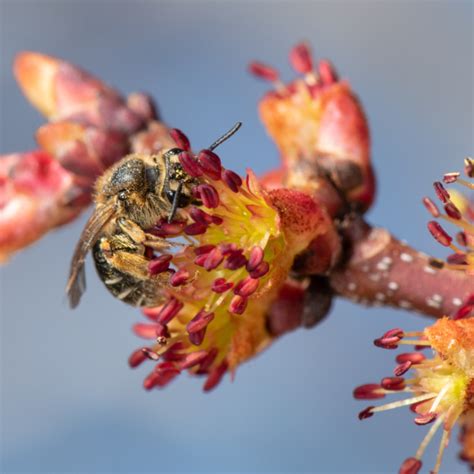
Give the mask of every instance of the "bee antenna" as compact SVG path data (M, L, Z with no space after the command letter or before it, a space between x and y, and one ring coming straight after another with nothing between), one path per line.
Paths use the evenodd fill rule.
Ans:
M208 149L212 151L232 136L239 130L242 125L242 123L241 122L237 122L231 129L219 138L213 143L210 145Z

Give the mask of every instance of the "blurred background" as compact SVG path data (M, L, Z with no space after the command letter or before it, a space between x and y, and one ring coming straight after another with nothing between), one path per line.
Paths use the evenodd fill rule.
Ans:
M145 392L141 385L145 370L128 370L127 355L141 343L129 330L140 314L111 298L88 263L89 289L78 310L69 311L63 293L71 254L87 216L51 235L15 257L1 272L1 468L3 472L207 472L396 472L401 461L414 453L427 430L414 424L408 410L393 411L360 423L356 414L367 405L351 400L354 386L379 379L393 369L393 353L375 348L371 340L393 326L420 329L430 320L401 311L379 308L369 309L338 300L330 317L312 331L299 330L282 338L272 348L239 369L234 384L227 378L212 394L201 393L201 381L182 376L164 391ZM427 214L419 201L424 194L433 194L431 183L445 172L461 169L463 156L473 153L473 3L469 1L259 1L46 1L0 0L1 53L1 153L34 149L33 133L44 121L22 96L11 73L12 59L20 50L32 50L58 56L87 69L125 93L143 89L153 94L168 125L184 130L199 150L240 119L245 127L220 150L227 167L242 172L249 165L259 174L277 165L278 156L257 117L256 104L267 87L246 73L248 61L259 58L280 68L285 79L291 77L287 56L291 45L305 38L312 43L316 58L329 57L358 94L369 117L373 141L373 158L379 181L378 199L368 218L429 253L445 256L426 231ZM458 445L455 437L445 455L444 472L465 472L467 468L457 460ZM434 465L437 440L426 453L425 470Z

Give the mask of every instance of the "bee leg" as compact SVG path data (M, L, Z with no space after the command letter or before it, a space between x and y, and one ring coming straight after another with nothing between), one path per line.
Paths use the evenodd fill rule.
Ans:
M117 219L117 223L123 233L127 235L133 243L140 245L144 245L153 248L157 250L162 250L167 249L172 246L162 238L153 235L145 232L142 228L132 221L128 219L122 218Z
M168 223L172 222L175 216L176 212L178 208L180 197L181 197L182 183L179 183L177 188L174 194L173 199L172 205L170 213L168 217Z

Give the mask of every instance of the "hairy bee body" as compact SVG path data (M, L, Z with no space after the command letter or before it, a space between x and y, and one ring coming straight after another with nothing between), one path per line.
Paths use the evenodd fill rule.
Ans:
M94 245L92 252L96 270L99 276L111 294L120 300L133 306L139 306L152 307L160 304L161 300L161 295L157 287L157 281L150 279L138 279L127 273L119 270L111 264L105 256L103 249L104 245L108 245L108 236L102 236Z
M71 306L76 307L85 289L84 262L88 251L92 249L92 253L98 275L110 292L120 300L135 306L155 306L160 303L164 276L159 274L151 276L148 269L149 259L146 254L147 250L163 251L169 249L170 245L165 239L151 235L146 231L165 218L171 221L179 210L192 202L192 188L196 180L184 172L179 161L179 154L183 151L175 148L159 154L151 155L134 154L125 157L115 164L98 179L95 188L95 210L85 227L75 251L71 265L71 271L67 289Z

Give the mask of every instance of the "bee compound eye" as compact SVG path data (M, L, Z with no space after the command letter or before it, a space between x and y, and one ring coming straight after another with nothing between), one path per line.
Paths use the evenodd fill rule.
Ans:
M175 195L175 191L171 190L169 190L166 192L166 196L169 202L172 203L173 203Z

